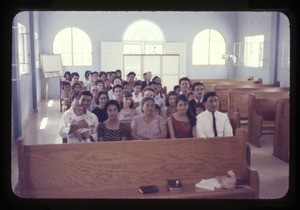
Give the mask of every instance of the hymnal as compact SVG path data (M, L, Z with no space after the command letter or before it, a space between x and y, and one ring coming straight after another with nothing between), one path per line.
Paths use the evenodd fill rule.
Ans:
M154 185L149 185L145 186L140 186L139 190L142 194L155 193L159 191L158 188Z
M169 191L172 192L181 192L183 188L183 186L180 180L178 179L172 179L167 180L167 186Z

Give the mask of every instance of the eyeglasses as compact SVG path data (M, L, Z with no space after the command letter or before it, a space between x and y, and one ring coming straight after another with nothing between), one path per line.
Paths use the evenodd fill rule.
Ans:
M107 97L101 98L100 96L99 100L107 100Z

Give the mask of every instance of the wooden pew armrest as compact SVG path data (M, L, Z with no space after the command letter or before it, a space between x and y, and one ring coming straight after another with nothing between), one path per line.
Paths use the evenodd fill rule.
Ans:
M247 178L246 182L250 184L249 185L255 190L255 198L258 199L259 197L259 189L260 187L259 176L258 172L254 169L248 167L246 172L247 174Z

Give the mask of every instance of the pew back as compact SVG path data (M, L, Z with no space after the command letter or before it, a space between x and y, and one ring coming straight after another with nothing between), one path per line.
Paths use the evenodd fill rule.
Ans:
M195 192L195 183L204 179L226 174L228 170L233 170L237 178L245 181L249 184L248 188L229 191L223 190L216 192L216 197L251 198L258 197L259 189L259 178L257 172L248 168L246 161L246 148L245 131L237 130L237 136L229 137L219 137L207 139L182 139L146 140L68 144L42 145L21 145L22 164L17 192L22 197L63 198L69 197L100 198L108 197L113 198L123 197L132 198L143 198L137 189L141 185L156 184L161 192L153 196L164 198L206 197L208 192ZM166 179L181 179L186 188L186 192L179 195L170 194L166 190ZM214 198L213 193L209 193L209 197Z
M248 117L247 134L247 138L248 142L260 148L260 138L263 134L263 130L274 130L275 126L275 122L276 104L278 100L283 99L289 99L289 92L285 91L278 92L258 92L254 94L249 94L248 107Z
M211 91L213 91L213 85L247 85L258 84L262 84L262 79L260 79L257 81L251 81L236 79L230 78L232 79L192 79L191 82L192 84L200 81L204 83L206 92Z
M240 84L236 83L238 84L227 84L217 85L213 85L212 90L213 91L218 95L219 103L219 110L223 112L228 112L229 107L228 105L229 101L229 97L230 89L239 88L251 88L262 89L267 88L276 87L275 84L250 84L246 85L244 84Z
M231 117L233 112L237 112L239 113L242 120L247 120L248 118L248 103L249 95L255 93L253 94L260 92L280 92L279 94L275 94L280 96L281 94L285 96L284 97L288 96L290 89L291 88L285 87L287 88L281 87L268 87L264 88L258 87L247 88L243 88L237 87L239 88L232 88L229 90L228 101L228 116ZM281 91L286 91L286 93L281 93Z

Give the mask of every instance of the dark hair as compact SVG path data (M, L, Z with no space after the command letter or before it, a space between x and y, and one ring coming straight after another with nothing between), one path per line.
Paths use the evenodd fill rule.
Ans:
M142 84L140 81L135 81L134 83L134 87L139 86L143 85Z
M203 102L207 102L208 97L214 96L218 97L216 93L216 92L209 91L211 92L206 92L203 97Z
M193 92L195 89L195 87L200 85L201 87L202 85L205 90L205 87L203 83L201 82L195 82L192 86L191 88Z
M151 92L155 93L154 89L152 87L148 86L147 86L143 89L142 93L144 96L144 92L148 90L153 91Z
M117 108L118 112L120 112L120 106L118 101L113 99L111 99L107 101L105 105L105 108L104 108L106 111L107 113L108 106L113 105L115 105Z
M203 102L197 102L199 103L195 103L194 107L196 111L196 107L197 108L199 107L203 109L204 112L206 110L205 106Z
M104 80L99 78L95 80L92 84L92 86L96 86L100 83L103 83L101 84L106 85L104 83L106 82L102 81Z
M157 82L153 81L152 81L147 84L150 86L153 84L157 86Z
M130 72L125 76L130 77L128 76L132 75L136 76L136 73L131 71L132 72Z
M159 112L160 113L161 113L161 109L159 105L155 103L154 106L156 111L157 109Z
M187 116L190 121L190 123L192 126L196 125L196 118L194 114L192 112L189 106L189 104L187 96L183 95L185 94L181 94L177 96L176 101L176 107L179 101L181 101L185 102L188 106L188 109L186 113Z
M99 77L102 77L100 76L105 75L105 79L106 77L106 72L102 71L99 72Z
M177 91L175 90L179 88L180 90L180 85L176 85L173 87L173 91Z
M73 91L71 95L71 102L73 102L75 98L80 99L81 94L80 96L81 91L75 90L77 91Z
M88 79L88 77L91 72L90 70L86 70L84 76L85 74L85 78Z
M190 90L187 94L187 97L190 97L188 96L195 94L191 91Z
M82 84L78 81L74 83L73 83L71 87L71 88L73 91L76 85L80 85L82 90Z
M96 71L92 72L93 76L94 74L98 75L100 74Z
M189 85L191 83L189 78L187 77L183 77L179 79L179 83L180 85L182 81L188 81Z
M99 91L97 95L95 100L97 100L95 102L98 106L99 104L99 100L100 96L104 94L105 96L106 94L108 100L109 98L107 91L103 90Z
M125 89L122 93L121 98L122 99L120 103L121 110L123 107L123 98L130 97L132 97L133 96L131 92L132 91L126 90ZM134 106L134 103L132 99L130 106L129 104L129 108L131 108L131 110Z
M161 78L159 76L155 76L152 78L152 82L153 81L157 82L155 80L158 78L161 82Z
M114 85L112 89L114 93L114 90L117 88L121 88L123 91L123 88L121 84L116 84L118 85Z
M93 72L90 71L85 74L85 78L88 79L89 76L94 74L93 73Z
M66 71L64 74L64 78L66 78L66 75L70 75L71 78L71 74L70 71Z
M80 75L76 72L72 72L74 73L71 73L71 78L75 77L73 76L78 76L79 79Z
M171 91L167 94L165 104L168 108L170 106L169 101L170 96L174 95L175 96L177 97L177 93L175 91Z
M92 99L93 97L92 93L88 90L84 90L82 91L81 91L78 97L79 97L80 100L81 96L85 95L86 96L90 96Z
M121 84L123 85L121 86L128 85L129 85L129 82L126 80L124 80Z
M112 82L113 84L115 80L118 79L121 81L122 84L122 79L118 76L117 76L113 78Z
M148 97L146 97L142 99L141 108L142 108L145 103L150 100L151 102L152 100L154 104L155 103L154 98ZM142 110L142 112L143 112L143 111Z

